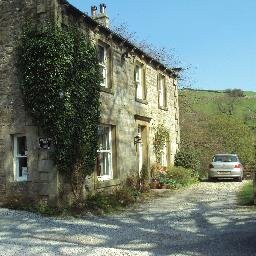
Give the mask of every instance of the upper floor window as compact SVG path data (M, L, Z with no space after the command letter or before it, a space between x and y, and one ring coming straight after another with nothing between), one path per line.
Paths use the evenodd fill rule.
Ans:
M14 138L13 154L14 158L14 176L16 181L26 181L27 179L28 174L27 157L27 145L26 136L22 135L15 135Z
M97 175L101 180L112 179L113 177L113 171L112 160L113 156L112 147L112 129L111 125L99 125L98 130L98 154L97 161L96 165Z
M165 108L167 103L166 86L165 81L165 77L163 75L159 75L158 80L158 91L159 103L159 107L161 108Z
M138 63L135 66L135 77L136 93L136 99L140 99L141 100L145 99L145 89L144 72L143 65Z
M102 75L102 79L101 86L107 88L109 87L109 78L108 80L109 74L109 50L107 46L102 44L98 44L98 55L99 63Z

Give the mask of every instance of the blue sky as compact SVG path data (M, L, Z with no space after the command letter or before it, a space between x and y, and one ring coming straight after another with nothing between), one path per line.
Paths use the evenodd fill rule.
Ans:
M135 32L138 38L142 40L144 39L158 47L165 47L169 49L174 49L174 52L184 66L192 65L189 74L189 78L186 83L190 83L193 88L208 89L216 89L239 88L243 90L247 90L256 91L256 35L255 31L256 25L256 0L159 0L104 0L100 1L90 0L69 0L70 3L82 11L90 13L90 7L93 5L99 6L100 2L107 4L107 13L112 23L117 24L126 23L130 31Z

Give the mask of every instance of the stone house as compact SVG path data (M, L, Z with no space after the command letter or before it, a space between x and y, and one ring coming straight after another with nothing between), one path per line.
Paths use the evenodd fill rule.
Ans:
M179 118L177 77L179 69L172 69L168 68L119 35L108 29L108 18L105 11L105 5L101 5L97 14L97 7L92 7L92 13L91 17L72 6L65 0L1 0L0 5L0 143L0 200L8 196L15 196L47 199L50 202L55 202L63 191L64 184L50 157L50 151L47 138L42 137L38 128L32 122L25 110L19 86L19 81L17 73L17 47L24 22L28 18L39 24L50 18L62 26L71 25L79 26L89 36L98 49L99 59L104 80L101 87L101 122L99 126L99 155L94 174L88 180L88 189L104 188L119 185L131 171L139 172L144 164L149 171L151 166L156 160L153 149L155 127L161 123L168 130L170 139L166 143L161 159L162 165L171 165L174 161L174 157L179 145Z

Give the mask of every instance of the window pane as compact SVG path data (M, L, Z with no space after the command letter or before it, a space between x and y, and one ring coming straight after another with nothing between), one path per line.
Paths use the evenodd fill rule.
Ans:
M18 176L21 177L26 176L27 174L27 158L25 157L21 157L23 158L18 158Z
M26 154L27 149L26 144L26 137L24 136L22 137L17 137L17 155L21 156L25 156Z
M106 126L99 126L98 131L98 144L99 150L110 150L110 127Z
M137 85L137 97L138 99L142 99L142 88L141 83L138 82Z
M112 151L111 130L111 126L107 126L101 125L103 126L98 126L98 148L99 146L96 167L98 176L109 176L104 178L111 178L112 172Z
M161 107L165 106L165 91L164 84L164 80L161 76L159 82L159 104Z
M98 46L98 58L100 63L104 63L105 61L105 48L103 46L99 45Z
M110 175L111 171L111 153L107 152L103 152L98 154L97 169L97 175L99 176Z
M136 65L135 70L135 81L140 82L141 78L140 80L140 66L138 65Z

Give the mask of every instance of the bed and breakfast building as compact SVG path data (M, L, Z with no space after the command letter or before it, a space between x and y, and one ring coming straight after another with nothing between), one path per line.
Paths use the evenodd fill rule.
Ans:
M95 170L92 176L88 178L87 189L107 188L118 185L132 172L139 172L144 165L149 171L151 166L156 160L153 148L155 129L160 123L169 131L169 139L166 143L161 159L162 165L171 165L174 161L174 156L179 146L180 131L179 126L178 90L177 85L178 69L167 67L109 28L109 22L106 12L106 6L101 4L98 11L96 6L92 7L90 16L77 9L65 0L1 0L0 5L0 161L0 200L8 196L21 196L35 198L43 198L51 202L56 202L61 193L65 193L65 186L51 158L51 152L52 148L47 138L40 134L40 129L34 125L25 109L20 89L17 66L17 47L21 34L23 23L29 18L34 22L39 24L50 18L62 26L74 25L79 27L93 42L97 48L103 77L103 81L101 85L101 121L99 125L99 143L98 158Z

